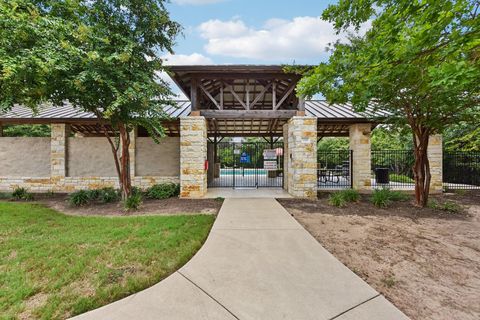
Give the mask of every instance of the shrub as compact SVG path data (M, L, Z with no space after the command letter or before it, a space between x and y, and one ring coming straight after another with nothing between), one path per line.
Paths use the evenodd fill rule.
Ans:
M142 197L141 193L132 193L124 202L124 208L127 210L138 210L142 203Z
M371 201L375 206L384 208L388 207L391 203L393 201L402 201L408 199L408 195L399 191L391 191L391 190L387 188L383 188L381 189L375 189L372 195L371 200Z
M94 201L98 200L101 194L101 190L97 189L87 190L87 194L89 201Z
M351 189L345 189L347 190L342 190L337 192L340 193L347 202L355 202L359 201L360 197L360 195L357 190Z
M179 194L179 187L177 184L171 183L166 183L164 184L157 184L147 189L146 194L147 198L154 199L166 199L171 197L176 196Z
M98 199L103 203L109 203L114 202L119 200L119 194L117 190L116 190L112 187L106 187L99 190L99 195Z
M329 199L329 203L334 206L339 207L343 207L349 202L355 202L359 200L360 198L360 194L355 190L351 189L347 189L345 190L337 191L330 195Z
M442 204L440 204L436 201L434 200L430 200L427 206L433 209L437 209L449 212L450 213L458 213L462 211L462 207L458 204L454 202L450 201L447 201Z
M341 192L334 192L334 193L330 195L328 202L332 205L336 207L344 207L347 203L347 202Z
M134 186L133 186L131 190L131 194L133 195L134 194L143 194L143 192L141 188Z
M87 205L90 201L90 196L88 191L86 190L80 190L70 194L68 200L71 206L78 206L76 207Z
M390 190L388 189L375 189L372 195L371 202L376 206L385 208L389 206L392 200L390 198Z
M19 187L15 188L12 194L12 197L17 200L24 200L28 201L33 200L33 195L29 193L27 189L22 187Z

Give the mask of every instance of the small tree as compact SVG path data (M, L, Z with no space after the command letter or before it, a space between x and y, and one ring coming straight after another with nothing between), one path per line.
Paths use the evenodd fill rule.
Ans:
M127 198L131 192L129 148L130 144L130 134L135 126L143 126L155 140L164 135L161 121L165 118L164 107L172 104L170 86L157 75L165 69L159 56L162 51L172 52L173 43L180 30L180 25L170 19L163 0L97 0L27 1L19 0L10 2L1 2L2 23L8 24L8 30L1 32L4 36L2 45L9 49L0 51L0 65L4 75L0 80L2 107L9 107L14 103L22 103L34 109L42 102L62 103L66 100L75 107L95 114L101 122L100 128L110 143L120 184L123 199ZM31 63L31 68L25 67L25 62ZM45 31L48 37L41 37Z
M450 124L463 121L479 121L480 85L480 25L478 20L479 2L474 0L340 0L338 4L329 6L323 13L323 18L333 22L337 31L346 31L353 27L358 29L362 23L370 20L373 24L364 36L350 35L348 43L335 43L328 63L322 63L307 74L299 83L299 93L308 96L320 92L331 102L351 102L357 111L364 111L369 104L390 114L381 120L399 127L409 127L413 134L415 191L417 206L427 206L431 176L427 152L430 135L440 133Z

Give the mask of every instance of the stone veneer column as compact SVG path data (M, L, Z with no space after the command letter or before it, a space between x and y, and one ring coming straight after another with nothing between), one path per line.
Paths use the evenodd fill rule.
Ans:
M199 198L204 197L207 191L207 172L205 169L205 161L207 158L207 126L205 118L201 116L180 117L180 185L181 189L180 193L180 197L185 198Z
M371 143L370 139L371 133L371 124L367 123L368 124L355 124L350 126L349 135L350 149L353 150L352 170L353 182L353 188L362 191L371 190Z
M442 135L438 134L429 137L429 143L427 153L430 165L431 178L430 187L430 193L441 193L443 190L443 146Z
M288 121L288 152L284 157L288 157L287 161L287 190L292 196L300 198L317 198L317 121L315 117L295 116Z
M129 152L130 162L130 166L129 171L130 169L130 175L132 183L133 185L135 181L135 175L136 175L135 171L136 165L136 144L137 132L137 128L135 128L129 133L130 139Z
M69 126L65 124L51 124L51 151L50 155L51 169L51 175L50 173L53 189L57 190L61 189L61 186L67 174L67 141L69 134Z
M288 192L288 173L289 173L288 169L289 159L288 138L288 123L287 123L283 125L283 156L284 154L283 163L283 189L287 190Z

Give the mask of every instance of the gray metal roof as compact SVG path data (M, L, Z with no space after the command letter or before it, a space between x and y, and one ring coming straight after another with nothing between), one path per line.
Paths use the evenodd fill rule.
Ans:
M10 110L0 115L0 121L9 122L15 122L16 120L31 121L39 120L48 121L48 120L55 121L66 120L70 121L81 120L96 120L94 113L84 112L75 108L71 105L67 103L62 106L53 106L51 105L42 107L36 115L28 108L16 105ZM372 117L378 117L386 114L383 112L374 111L371 106L363 113L355 112L350 104L339 104L329 105L326 101L320 100L309 100L305 102L305 111L306 115L315 117L321 120L366 120ZM178 101L177 107L168 106L165 110L168 115L173 119L190 115L191 107L190 101Z

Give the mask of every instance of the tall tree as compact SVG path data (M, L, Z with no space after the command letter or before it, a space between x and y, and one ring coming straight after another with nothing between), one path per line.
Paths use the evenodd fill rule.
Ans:
M431 176L427 152L429 136L441 132L451 124L461 121L480 121L480 115L480 66L480 22L478 18L480 2L475 0L341 0L335 5L331 5L323 12L322 17L332 22L338 32L359 28L363 22L371 21L371 27L364 36L350 35L347 42L338 42L333 45L333 51L328 61L317 66L300 81L298 91L307 96L320 92L331 102L351 102L357 111L363 111L370 104L391 114L384 121L401 127L408 126L413 133L415 190L417 206L427 205Z
M162 0L15 0L10 1L0 0L2 47L0 51L0 65L2 72L0 79L0 106L10 107L15 103L21 103L35 109L43 102L58 104L68 101L75 107L94 113L102 122L103 131L111 146L123 198L128 197L131 191L129 157L130 133L135 126L143 126L155 140L164 135L161 120L165 118L164 107L175 103L170 99L173 95L167 83L158 76L164 68L160 53L167 52L173 53L174 40L181 28L179 24L171 20ZM113 128L114 134L109 133L107 126Z

